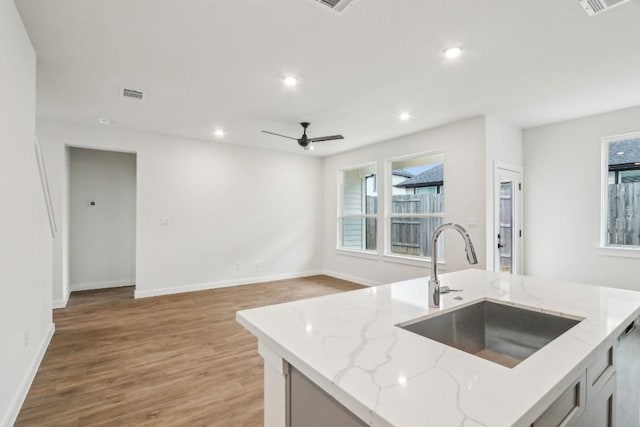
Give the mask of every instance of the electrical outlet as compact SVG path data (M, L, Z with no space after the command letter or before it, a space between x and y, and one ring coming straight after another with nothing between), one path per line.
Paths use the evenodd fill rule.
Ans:
M169 218L165 217L162 217L161 220L161 225L167 226L171 223L170 222Z
M30 336L29 332L24 332L23 336L24 340L24 346L25 348L29 346L30 342Z
M241 263L240 262L236 262L235 266L236 270L240 270L241 266Z

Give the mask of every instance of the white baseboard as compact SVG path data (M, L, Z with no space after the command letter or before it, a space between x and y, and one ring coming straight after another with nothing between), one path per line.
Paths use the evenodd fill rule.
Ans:
M322 274L321 270L314 270L298 273L288 273L275 275L255 277L241 279L189 285L147 290L140 290L136 289L134 293L134 298L143 298L182 293L189 292L222 288L227 287L240 286L282 280L292 279L317 275Z
M67 292L63 300L56 300L52 301L52 308L54 309L58 309L65 308L68 302L70 296L70 292Z
M55 324L51 323L41 342L37 352L28 369L15 395L14 399L10 405L8 411L0 421L0 426L7 427L12 426L15 422L17 418L38 370L55 331Z
M131 286L135 285L135 279L123 279L121 280L111 281L97 282L74 284L70 284L70 291L79 291L92 290L112 288L116 287Z
M377 286L383 284L383 283L362 278L338 272L327 270L322 270L322 274L336 278L348 281L367 286Z

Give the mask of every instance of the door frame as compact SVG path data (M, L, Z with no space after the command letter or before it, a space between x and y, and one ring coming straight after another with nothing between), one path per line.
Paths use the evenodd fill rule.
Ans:
M71 292L76 291L98 289L103 289L124 286L120 283L106 282L100 282L89 288L83 289L75 287L77 289L71 289L70 277L70 250L68 249L70 244L70 230L71 226L70 219L71 202L70 185L71 176L70 169L70 149L76 149L95 150L116 153L131 154L135 156L136 171L135 188L136 197L135 208L135 219L134 282L131 284L135 289L133 298L136 298L137 287L139 271L141 229L140 204L140 154L138 149L122 149L118 147L111 147L105 144L66 144L63 145L64 151L64 183L63 192L64 208L62 218L62 245L63 250L62 261L63 264L62 269L68 271L63 275L62 284L62 289L65 300L59 304L54 304L53 309L65 308L70 297ZM56 286L55 281L52 286Z
M515 182L519 185L514 189L513 206L513 222L512 226L513 234L512 246L513 274L523 274L524 269L523 234L522 235L523 221L523 166L497 161L495 160L493 170L492 207L493 213L492 224L488 240L491 251L491 266L486 269L494 271L500 271L499 266L500 259L497 246L497 234L499 233L500 191L501 177L504 173L519 174L519 179Z

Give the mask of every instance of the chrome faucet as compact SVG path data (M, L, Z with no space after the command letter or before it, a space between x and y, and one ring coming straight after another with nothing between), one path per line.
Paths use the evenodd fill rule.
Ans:
M460 225L453 223L447 223L438 227L434 232L432 238L432 274L428 282L429 298L429 307L435 308L439 308L440 304L440 295L443 293L447 293L450 291L448 287L440 287L440 283L437 276L437 241L440 234L447 229L453 229L459 232L465 241L465 248L467 259L470 264L476 264L478 263L474 247L468 232Z

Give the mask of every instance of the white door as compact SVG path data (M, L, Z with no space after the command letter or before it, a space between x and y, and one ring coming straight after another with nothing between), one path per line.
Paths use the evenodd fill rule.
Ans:
M522 274L522 182L521 178L522 172L517 167L501 166L496 166L494 172L494 184L495 211L494 228L495 235L494 260L494 271L500 271L515 274Z

